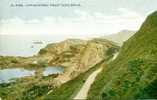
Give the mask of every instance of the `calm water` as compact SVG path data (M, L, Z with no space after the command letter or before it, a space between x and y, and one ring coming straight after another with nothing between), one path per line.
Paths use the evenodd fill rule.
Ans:
M57 42L62 41L64 37L58 36L58 38L57 38L53 36L45 36L47 35L43 36L22 36L12 35L14 36L6 35L0 35L0 55L7 56L31 56L37 54L40 49L45 47L47 44ZM36 44L33 42L37 42L39 41L43 42L40 44Z
M11 69L6 69L0 70L0 83L7 83L13 81L15 81L15 79L24 77L29 76L34 76L35 74L35 70L28 70L21 68L13 68ZM56 74L63 73L64 69L61 67L47 67L43 72L43 76L47 76L52 74Z
M24 35L26 36L20 35L0 35L0 55L7 56L31 56L37 54L41 48L44 48L47 44L54 43L62 41L66 39L73 38L86 39L90 38L88 36L88 38L83 36L72 35L66 36L68 35L55 34L51 34L49 35ZM34 44L34 42L37 42L40 41L43 43L41 44Z
M63 41L63 40L68 37L58 36L54 36L50 35L40 36L22 36L12 35L14 36L6 35L0 35L0 55L5 56L31 56L37 54L41 48L43 48L48 44L56 42ZM6 69L0 70L0 83L6 82L10 82L12 79L14 82L14 79L23 77L28 76L33 76L35 74L35 70L30 71L30 70L23 69L19 68L16 68L12 69ZM47 67L43 72L43 76L47 76L51 74L63 73L63 68L59 67ZM35 42L43 42L41 43L33 43Z
M6 69L0 70L0 83L2 83L6 82L7 83L11 81L11 79L19 78L29 76L33 76L35 72L34 70L32 71L27 70L20 68L15 68L13 69Z

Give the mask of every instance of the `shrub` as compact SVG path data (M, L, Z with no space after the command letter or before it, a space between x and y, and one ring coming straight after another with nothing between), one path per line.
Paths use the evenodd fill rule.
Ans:
M152 82L139 92L140 93L136 95L136 98L143 99L156 99L157 97L157 80L155 80Z
M40 52L38 53L42 55L47 53L47 50L46 49L42 49L39 51Z
M138 76L141 76L143 73L142 68L141 68L144 63L145 62L141 59L134 59L136 60L132 60L128 62L128 68L129 72Z
M101 95L103 100L106 100L107 98L107 94L103 92Z
M46 60L39 60L38 63L39 66L43 67L47 67L48 65L48 61Z
M34 86L28 90L23 92L22 100L34 100L38 97L42 96L42 95L47 93L50 89L49 90L49 86L45 85L39 86L34 85L36 86Z
M118 52L118 49L114 47L112 47L108 49L106 53L106 54L110 56L111 55L113 55L117 50Z
M18 63L18 60L13 58L11 61L11 63Z

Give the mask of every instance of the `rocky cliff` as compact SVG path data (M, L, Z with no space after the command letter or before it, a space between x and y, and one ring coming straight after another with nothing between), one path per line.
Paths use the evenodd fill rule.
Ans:
M48 45L44 48L40 50L38 54L36 56L28 57L0 57L0 64L1 68L8 67L14 67L37 68L37 69L42 67L49 66L60 66L65 68L65 69L64 73L58 76L55 80L60 83L60 82L63 83L75 77L81 73L86 71L98 63L104 60L108 60L116 50L118 50L119 47L117 46L112 42L105 39L97 38L89 40L72 39L68 39L64 41L57 43L53 43Z

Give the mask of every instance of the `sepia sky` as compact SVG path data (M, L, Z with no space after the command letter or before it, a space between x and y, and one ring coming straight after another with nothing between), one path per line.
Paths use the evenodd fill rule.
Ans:
M32 0L1 0L0 7L0 34L19 35L45 35L43 34L53 35L57 34L65 36L81 36L85 37L96 36L102 36L108 34L115 33L122 30L126 29L131 30L138 30L140 26L145 19L147 15L156 10L157 10L157 0ZM78 3L82 5L79 7L10 7L11 4L15 4L16 3L30 4L29 3L35 4L39 4L60 3Z

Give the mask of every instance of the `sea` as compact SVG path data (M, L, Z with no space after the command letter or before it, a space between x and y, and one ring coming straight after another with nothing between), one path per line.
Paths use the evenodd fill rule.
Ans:
M66 38L62 37L57 37L46 35L30 35L32 36L28 35L23 36L25 35L0 35L0 56L19 56L26 57L36 55L39 51L40 49L46 47L47 44L54 43L61 41L62 41Z

